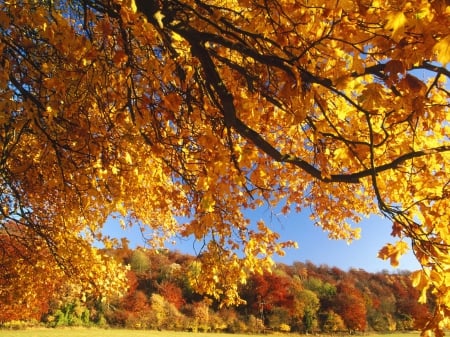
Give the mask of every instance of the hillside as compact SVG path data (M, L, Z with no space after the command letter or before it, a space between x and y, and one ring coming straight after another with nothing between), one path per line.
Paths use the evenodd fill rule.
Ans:
M407 271L372 273L359 269L342 270L325 265L317 266L309 262L296 262L291 265L278 264L271 273L253 274L239 290L243 303L235 307L224 307L213 298L195 293L187 278L198 271L198 262L194 257L174 251L155 251L138 248L133 250L126 247L106 252L131 267L128 273L129 290L123 297L107 302L80 293L68 284L64 285L59 291L42 297L41 305L30 314L28 310L20 310L27 303L15 303L13 296L2 298L0 320L4 326L10 326L8 322L33 320L49 326L77 325L198 331L257 332L265 330L301 332L380 331L413 330L418 323L429 318L432 304L422 305L417 303L419 293L413 288Z

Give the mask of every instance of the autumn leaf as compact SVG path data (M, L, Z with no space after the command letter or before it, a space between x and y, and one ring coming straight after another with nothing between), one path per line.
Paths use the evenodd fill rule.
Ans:
M434 45L433 50L436 54L436 58L438 62L439 62L444 66L446 66L450 61L450 35L447 35L447 36Z
M385 29L389 30L393 33L391 34L394 38L402 34L404 30L405 26L407 22L407 18L403 12L393 12L388 14L386 18L387 20L386 24L385 25Z
M388 74L389 78L390 81L395 82L393 83L398 82L399 78L399 75L405 75L406 71L406 69L402 61L396 60L391 60L386 63L384 71Z
M378 253L378 257L384 260L389 259L390 259L390 264L394 267L398 267L399 263L399 258L406 253L409 249L409 247L407 243L403 241L399 241L394 245L393 245L389 243L382 248Z
M128 57L127 55L124 51L120 50L116 52L112 60L115 64L120 65L126 62L126 61Z
M425 94L427 88L425 84L415 76L408 74L406 74L406 75L401 81L399 85L400 88L403 88L408 91L412 92L417 95L421 95L421 96Z

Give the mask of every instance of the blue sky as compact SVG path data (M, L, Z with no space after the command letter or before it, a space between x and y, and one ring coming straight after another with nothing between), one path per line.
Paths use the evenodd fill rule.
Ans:
M285 256L276 260L282 262L289 264L295 261L304 261L308 260L317 265L324 264L338 267L344 270L351 268L360 268L370 272L378 272L384 270L394 271L399 270L415 270L421 267L411 252L402 257L398 268L391 267L389 261L380 260L377 256L378 252L387 242L394 243L397 238L391 238L391 224L386 220L376 216L364 220L357 226L362 228L360 239L348 244L344 241L340 240L330 240L325 232L320 228L314 226L307 216L300 214L294 214L286 218L286 222L279 231L283 238L295 240L299 243L299 248L294 250L289 250Z
M370 272L379 272L385 270L392 272L399 270L417 270L420 266L411 252L400 259L400 267L392 268L388 262L377 258L378 251L388 242L394 243L395 239L390 236L391 226L388 221L376 216L364 220L357 226L362 227L361 238L349 244L341 240L330 240L327 235L322 229L314 226L307 213L294 213L287 216L282 216L272 221L271 229L278 232L281 236L281 240L294 240L300 246L296 249L288 249L285 256L281 257L276 256L274 261L290 264L296 261L303 262L309 261L317 265L325 264L329 266L335 266L345 271L351 268L360 268ZM116 221L110 221L104 226L107 234L117 237L128 237L131 247L144 246L144 241L137 227L123 231ZM182 240L175 240L175 245L169 243L167 248L187 253L194 254L192 240L186 239ZM262 219L269 223L270 219L263 219L268 217L270 212L261 210L251 217L255 222Z

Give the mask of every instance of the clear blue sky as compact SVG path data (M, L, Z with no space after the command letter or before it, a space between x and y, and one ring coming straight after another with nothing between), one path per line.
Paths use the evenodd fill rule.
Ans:
M388 221L376 216L365 220L357 226L362 227L361 238L348 245L345 241L329 239L326 232L315 226L306 214L297 214L293 213L286 217L282 216L271 221L273 230L281 234L281 240L293 240L298 242L299 247L295 249L288 249L284 257L275 256L275 261L287 264L297 261L302 262L309 261L317 265L325 264L329 266L335 266L345 271L351 268L360 268L370 272L405 270L415 270L420 267L411 252L400 259L400 267L392 268L388 262L377 258L378 251L388 242L394 243L395 239L390 236L391 226ZM130 247L146 245L137 227L123 231L116 221L109 221L105 227L106 233L116 237L127 237L130 241ZM177 240L175 245L168 244L167 248L187 253L194 254L193 241L185 239L181 241ZM263 209L252 216L255 222L261 219L269 221L270 212Z
M378 272L384 270L394 271L397 270L415 270L421 267L411 252L402 257L398 268L391 267L388 260L384 261L377 257L378 252L387 242L394 243L397 238L391 238L391 224L386 220L376 216L364 220L356 226L361 227L361 238L349 244L341 240L330 240L325 232L320 228L314 226L307 216L300 214L294 214L286 218L286 222L279 232L283 238L295 240L299 243L299 248L294 250L289 250L285 256L276 260L282 262L289 264L295 261L304 261L308 260L317 265L324 264L338 267L344 270L351 268L360 268L370 272Z

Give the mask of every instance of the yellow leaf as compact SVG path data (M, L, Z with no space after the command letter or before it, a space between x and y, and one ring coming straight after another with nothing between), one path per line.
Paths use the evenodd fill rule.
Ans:
M385 29L390 30L392 30L392 36L395 36L403 31L405 24L406 26L407 19L403 12L394 12L387 15L387 21L385 25Z
M155 11L154 17L161 29L162 27L163 29L163 20L165 16L164 15L161 11L157 11L156 13Z
M111 170L114 175L117 175L119 172L120 171L118 167L116 166L112 166Z
M446 66L450 61L450 35L448 35L443 39L442 39L433 47L433 51L435 52L437 60L443 65Z
M132 158L129 152L126 152L125 157L126 163L131 165L132 163Z
M137 8L136 4L134 0L131 0L130 3L130 7L133 13L136 13L137 12Z
M172 34L172 39L175 41L182 41L184 40L182 36L174 32Z
M419 299L419 303L426 303L427 299L427 291L429 287L429 284L428 279L423 270L419 270L412 273L411 274L412 285L421 292L421 294Z
M206 193L202 199L201 202L201 210L207 213L213 212L214 211L215 201L210 193Z
M390 259L390 263L393 267L397 267L399 264L399 258L403 255L408 251L409 247L407 243L403 241L400 241L393 245L389 243L380 250L378 254L378 257L384 260Z
M426 280L423 276L423 271L419 270L411 273L411 279L413 287L420 289L425 285L424 282L424 280L426 284Z

